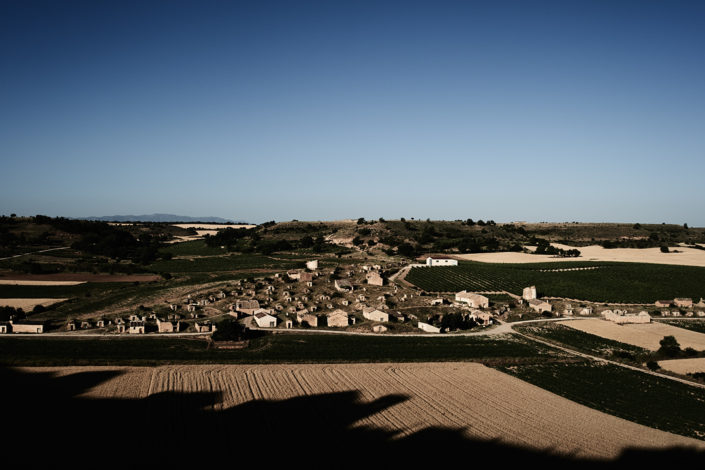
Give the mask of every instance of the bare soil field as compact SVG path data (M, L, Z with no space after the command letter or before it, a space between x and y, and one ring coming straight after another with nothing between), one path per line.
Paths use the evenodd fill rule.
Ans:
M406 364L167 366L153 368L115 367L24 368L23 373L50 373L59 376L78 376L93 372L102 373L106 379L87 388L77 398L104 399L154 399L165 394L188 394L170 399L169 417L181 417L189 411L186 396L199 397L199 407L215 417L222 416L222 422L209 423L236 440L243 436L243 427L227 421L250 410L260 427L275 433L280 426L304 426L307 415L324 429L371 432L401 440L433 427L460 430L466 438L490 440L556 455L597 458L615 458L626 448L661 448L683 446L705 449L705 442L656 430L593 410L503 373L476 363L411 363ZM168 426L182 426L176 418ZM195 430L186 428L182 431L189 436ZM322 413L319 407L322 403L329 413Z
M680 374L699 373L697 372L705 373L705 358L690 358L686 359L679 359L659 361L659 364L663 369Z
M215 235L219 230L196 230L197 235L189 236L176 236L171 240L165 243L171 244L189 241L198 240L203 238L207 235Z
M564 325L590 334L655 351L660 348L659 342L666 336L674 336L683 349L690 347L699 351L705 349L705 334L657 322L646 324L629 324L621 325L602 319L593 318L581 320L556 322L557 324Z
M236 229L241 228L253 228L257 225L245 224L210 224L206 223L202 224L194 223L185 223L183 224L171 224L174 226L181 228L188 229L190 228L204 230L218 230L228 228L232 228Z
M84 281L52 281L30 280L9 280L0 278L0 285L13 285L20 286L18 285L39 286L69 286L83 284L86 282Z
M566 245L552 243L553 246L566 250L576 248L581 252L581 256L576 258L562 258L549 255L537 255L525 253L507 252L466 254L452 255L456 259L493 263L540 263L556 261L566 262L575 261L601 261L630 262L698 266L705 266L705 250L683 247L677 247L678 253L662 253L659 248L646 248L642 249L630 248L622 248L606 249L598 245L579 247L573 247Z
M0 298L0 306L7 306L15 308L20 308L25 311L30 311L37 305L41 305L45 307L60 302L67 300L66 298Z
M114 275L108 274L76 273L36 274L27 274L9 273L4 275L0 274L0 284L11 285L76 285L87 282L100 283L129 282L149 282L161 280L161 276L150 274ZM74 284L57 284L59 283L71 282ZM38 282L48 282L45 284L41 284Z

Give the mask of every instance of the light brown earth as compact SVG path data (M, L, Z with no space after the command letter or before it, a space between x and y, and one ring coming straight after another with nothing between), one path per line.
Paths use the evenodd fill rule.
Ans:
M525 253L507 252L466 254L452 255L456 259L495 263L537 263L557 261L565 262L580 261L603 261L630 262L698 266L705 266L705 250L683 247L675 248L679 253L662 253L659 248L646 248L642 249L630 248L622 248L606 249L598 245L575 247L553 243L552 245L566 250L576 248L581 252L581 256L576 258L562 258L549 255L537 255Z
M205 230L218 230L228 228L232 228L236 229L241 228L253 228L257 225L245 224L210 224L206 223L202 224L194 223L185 223L183 224L171 224L174 226L181 228L187 229L191 228Z
M0 298L0 306L7 306L15 308L20 308L25 311L32 310L37 305L41 305L45 307L60 302L67 300L66 298Z
M78 284L85 282L133 282L137 281L142 282L146 282L157 281L161 279L160 275L148 274L117 275L107 274L81 273L30 274L8 273L3 275L0 274L0 282L7 281L13 282L28 281L36 282L37 281L48 281L53 283L57 281L62 282L74 282ZM58 284L16 284L19 285L60 285Z
M614 458L625 448L663 448L673 446L691 446L705 449L705 442L656 430L605 414L578 404L505 374L476 363L417 363L411 364L270 365L229 365L165 366L153 368L123 367L25 368L25 372L51 372L61 376L89 371L119 370L122 374L109 379L90 389L80 397L101 398L143 398L163 392L222 392L222 402L205 404L207 411L218 411L258 400L282 400L299 397L350 391L359 391L359 402L366 403L395 394L409 397L371 414L363 414L350 428L366 427L399 433L400 438L433 426L463 430L465 436L487 440L496 439L500 442L574 457ZM244 428L238 426L226 426L235 439ZM265 422L276 422L277 417L264 414L260 418ZM175 417L181 413L178 407L171 411Z
M203 238L207 235L213 235L217 234L218 230L196 230L196 235L188 236L176 236L171 240L166 243L170 244L198 240Z
M658 363L663 369L680 374L696 373L698 372L705 373L705 358L690 358L686 359L679 359L659 361Z
M576 321L566 321L558 323L590 334L655 351L660 348L659 342L666 336L674 336L683 349L690 347L699 351L705 349L705 334L657 322L646 324L627 324L621 325L605 320L592 318Z
M86 282L84 281L52 281L30 280L9 280L0 278L0 285L14 285L18 286L22 285L35 286L67 286L83 284Z

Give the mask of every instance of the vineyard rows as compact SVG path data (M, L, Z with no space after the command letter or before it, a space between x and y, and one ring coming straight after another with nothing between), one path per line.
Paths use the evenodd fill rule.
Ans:
M520 295L523 287L536 285L540 296L546 296L578 299L597 302L652 303L657 300L681 297L693 298L696 302L705 295L705 268L699 267L632 263L587 263L576 267L574 262L570 264L570 270L566 270L566 263L544 263L540 265L498 264L471 262L460 262L459 266L423 268L412 268L406 277L407 281L428 292L457 292L462 290L479 291L506 291Z

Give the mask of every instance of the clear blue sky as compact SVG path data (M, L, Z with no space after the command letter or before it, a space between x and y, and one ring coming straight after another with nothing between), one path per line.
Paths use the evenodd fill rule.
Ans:
M551 221L673 222L705 227L705 2L656 1L458 2L295 2L61 1L3 0L0 9L0 214L87 216L163 212L195 216L217 216L260 222L267 220L319 220L361 217Z

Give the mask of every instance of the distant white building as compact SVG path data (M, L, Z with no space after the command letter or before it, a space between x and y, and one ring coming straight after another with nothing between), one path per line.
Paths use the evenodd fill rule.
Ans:
M426 262L427 267L439 266L458 266L458 260L445 257L427 257Z

